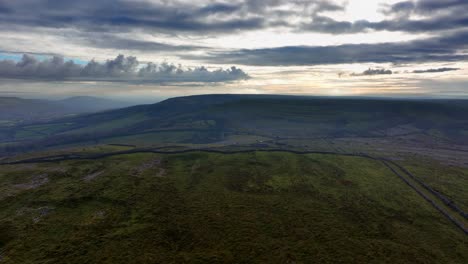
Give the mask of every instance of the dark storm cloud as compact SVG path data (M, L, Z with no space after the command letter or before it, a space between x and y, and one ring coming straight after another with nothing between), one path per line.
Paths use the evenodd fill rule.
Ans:
M237 64L263 66L295 66L356 63L408 63L438 61L460 61L468 59L468 31L455 33L426 39L407 42L389 43L365 44L350 44L334 46L292 46L275 48L259 49L245 49L228 52L211 52L208 56L200 57L184 56L190 59L199 59L208 61L212 63L220 63L218 62Z
M56 81L99 81L122 82L149 83L205 82L224 82L248 79L249 77L244 71L234 66L228 69L209 70L203 66L191 68L185 68L179 65L170 64L165 62L160 64L150 63L142 65L135 57L119 55L115 59L100 63L95 61L91 61L85 65L76 64L72 61L65 61L63 57L57 56L44 60L39 60L35 57L31 55L23 55L22 59L18 62L7 60L0 60L0 78L33 80Z
M427 69L423 70L415 70L411 72L413 73L436 73L443 72L454 71L461 70L458 68L451 68L446 67L442 68Z
M394 73L390 70L382 69L374 69L370 68L360 73L354 73L350 75L353 76L365 76L382 75L390 75Z

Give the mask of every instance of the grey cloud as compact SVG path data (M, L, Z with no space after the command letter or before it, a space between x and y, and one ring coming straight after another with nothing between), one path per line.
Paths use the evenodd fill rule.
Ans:
M317 13L327 11L331 11L344 10L345 6L341 3L336 3L335 1L327 0L266 0L245 0L243 1L239 1L239 3L247 13L256 14L265 14L269 12L276 7L287 4L291 5L296 8L293 8L288 12L298 14L306 14Z
M457 68L454 68L445 67L441 68L437 68L421 70L415 70L411 72L413 73L435 73L451 71L456 71L461 69Z
M35 27L66 28L79 28L91 31L118 31L134 29L157 29L170 32L174 30L181 31L208 31L220 32L262 27L263 19L248 17L243 18L237 17L210 20L206 18L213 14L224 13L233 13L241 7L215 4L200 8L195 4L185 4L178 2L155 1L151 2L120 0L102 0L98 1L88 0L73 1L69 0L23 0L21 1L9 1L4 4L5 8L13 11L0 17L0 22L6 25L19 25Z
M241 7L242 6L232 4L218 3L213 3L215 4L211 4L198 10L198 14L204 15L203 14L207 15L221 13L228 13L226 14L232 13L239 10Z
M16 25L58 28L68 27L85 29L89 31L119 31L133 29L156 29L170 33L174 31L197 32L209 32L224 33L239 30L259 29L272 25L284 25L289 23L283 18L274 15L276 8L286 4L294 6L285 12L300 17L306 17L319 12L342 10L344 7L329 0L319 0L315 1L303 0L286 1L282 0L252 0L236 1L232 3L216 2L200 7L200 4L174 1L153 1L105 0L96 1L90 0L73 1L69 0L24 0L20 1L8 1L2 5L4 10L12 10L0 18L1 23L11 26Z
M411 11L415 8L415 3L412 1L402 1L404 2L399 2L395 4L391 5L385 10L384 9L384 13L389 14L400 13L402 12L407 13Z
M394 73L390 70L382 69L374 69L370 68L360 73L354 73L350 75L353 76L365 76L382 75L390 75Z
M191 51L203 49L206 50L210 49L209 47L205 47L192 45L175 45L157 42L142 40L133 39L120 37L114 35L108 34L101 34L97 37L96 34L85 34L82 38L81 42L87 45L100 48L109 48L123 50L135 50L157 52L164 52L187 51Z
M345 6L340 4L337 4L333 2L325 1L319 1L317 5L316 6L315 12L317 13L325 11L343 11L345 10Z
M241 80L250 78L244 71L234 66L226 70L222 69L211 71L209 71L206 67L202 66L191 69L184 70L180 65L177 66L173 64L164 63L157 65L149 62L145 67L139 70L138 75L142 80L159 80L165 82L171 82L175 81L180 82L196 82L200 80L204 82L219 82Z
M71 61L65 62L62 57L54 56L51 60L39 61L33 56L24 54L22 60L16 63L10 60L4 60L0 61L0 77L7 78L28 78L32 76L36 78L43 79L43 78L58 79L73 77L79 74L81 69L80 66Z
M12 10L11 10L4 5L5 4L0 3L0 14L7 14L11 13Z
M430 32L440 30L446 30L459 29L468 27L468 13L458 15L455 13L442 16L426 18L427 19L413 20L405 17L401 18L397 18L390 20L385 20L377 22L371 22L364 20L354 22L342 21L337 21L328 17L316 16L311 23L302 24L301 28L305 30L324 33L335 34L347 34L363 32L371 30L381 31L385 30L390 31L415 32Z
M274 27L285 27L302 30L334 34L365 32L371 30L422 32L457 29L468 27L468 0L433 0L405 1L388 6L384 12L392 18L376 22L363 20L355 22L345 21L337 21L321 14L326 11L345 11L344 1L337 2L329 0L295 0L291 1L281 0L251 0L233 1L229 3L214 1L204 6L195 3L172 1L150 1L108 0L95 1L91 0L72 1L68 0L33 0L11 1L0 0L0 22L4 27L9 28L20 26L31 28L37 27L60 28L72 28L95 32L117 32L139 30L157 31L169 34L190 33L195 34L225 34L245 30L253 30ZM287 4L290 8L278 8ZM413 14L419 15L414 18Z
M104 63L99 63L93 60L88 63L80 72L80 77L100 77L104 78L113 77L120 77L127 78L132 76L137 70L139 63L136 57L131 56L127 57L120 55L113 60L108 60Z
M263 66L295 66L314 65L337 64L360 63L409 63L439 61L460 61L468 59L468 31L465 31L441 36L408 42L388 43L366 44L350 44L334 46L291 46L275 48L255 49L243 49L235 51L225 52L210 52L207 56L197 57L186 55L185 58L204 60L214 63L220 63L218 62L237 64Z
M462 8L468 6L468 2L465 0L419 0L417 1L405 1L399 2L389 6L386 12L387 14L405 12L409 12L407 11L423 14L436 11L445 10L453 8Z
M63 57L57 56L42 61L31 55L23 55L21 61L17 62L9 60L0 60L0 78L11 79L39 80L50 81L98 81L121 82L150 83L169 83L192 82L226 82L240 80L251 78L242 70L233 66L233 67L226 69L209 70L203 66L192 68L188 68L164 62L160 64L151 63L145 64L141 64L136 57L120 55L114 59L101 63L93 60L83 66L72 61L65 61Z
M305 23L301 25L301 29L310 31L333 34L354 33L361 32L367 30L369 26L368 27L369 21L358 21L353 23L346 21L337 21L331 18L323 16L318 15L313 17L313 21L309 23Z

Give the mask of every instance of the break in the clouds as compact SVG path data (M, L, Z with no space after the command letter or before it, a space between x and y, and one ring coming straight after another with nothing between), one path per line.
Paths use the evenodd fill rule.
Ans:
M190 82L224 82L249 79L249 76L242 70L233 66L233 67L226 69L209 70L203 66L191 68L187 68L165 62L158 64L150 62L142 65L136 57L120 55L113 59L100 63L93 60L84 65L78 64L71 60L65 61L63 57L55 56L50 59L38 60L34 56L25 54L19 62L11 60L4 60L0 61L0 78L14 79L62 81L64 80L87 81L132 82L157 83Z
M401 87L407 84L414 94L435 93L433 78L443 79L443 83L457 82L453 89L459 89L459 93L468 95L467 86L459 85L468 81L468 1L464 0L225 0L173 0L80 0L0 0L0 76L4 85L9 79L33 81L40 80L45 87L48 81L63 82L63 87L70 85L65 81L78 80L119 82L119 86L129 85L128 94L140 88L146 92L151 90L161 92L162 83L200 83L182 93L246 91L256 93L351 94L364 91L368 93L377 87L387 87L376 92L394 91L409 92ZM22 53L35 55L12 60L9 56ZM343 84L338 75L353 76ZM150 61L169 61L173 63L154 64ZM128 56L115 58L115 54L128 54ZM444 87L440 87L440 94L444 93ZM230 83L237 80L247 80L242 82Z

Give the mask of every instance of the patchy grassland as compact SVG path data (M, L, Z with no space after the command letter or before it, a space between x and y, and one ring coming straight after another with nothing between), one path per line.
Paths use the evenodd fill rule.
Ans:
M464 263L468 260L467 237L379 162L357 157L312 154L308 155L260 152L228 155L197 152L188 154L165 155L149 154L120 155L98 160L70 161L53 163L0 166L0 254L4 263L294 263Z

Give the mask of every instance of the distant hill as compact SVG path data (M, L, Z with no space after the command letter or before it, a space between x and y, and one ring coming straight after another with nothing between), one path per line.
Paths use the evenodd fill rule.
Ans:
M4 122L22 122L41 121L48 120L73 114L89 113L112 109L129 106L129 103L115 101L101 98L85 96L81 96L77 97L73 97L60 100L22 99L24 98L10 97L0 97L0 121Z
M468 101L458 100L411 100L352 98L339 98L261 95L202 95L174 98L150 105L143 105L67 118L32 126L22 126L0 130L4 142L12 139L26 141L34 140L35 144L55 145L94 141L129 143L136 141L146 143L162 142L167 143L199 143L222 142L227 136L238 135L259 136L270 139L301 138L376 137L389 137L413 134L424 134L467 142L468 138L468 120L466 116L468 109Z
M101 98L88 96L75 96L77 97L72 97L60 100L56 102L70 110L74 110L82 112L95 112L99 111L119 108L126 107L133 105L130 103Z
M51 102L44 100L29 99L25 99L13 97L0 97L0 120L8 121L27 120L34 120L38 118L47 117L51 117L58 116L60 112L62 116L65 109L63 106L54 104Z

